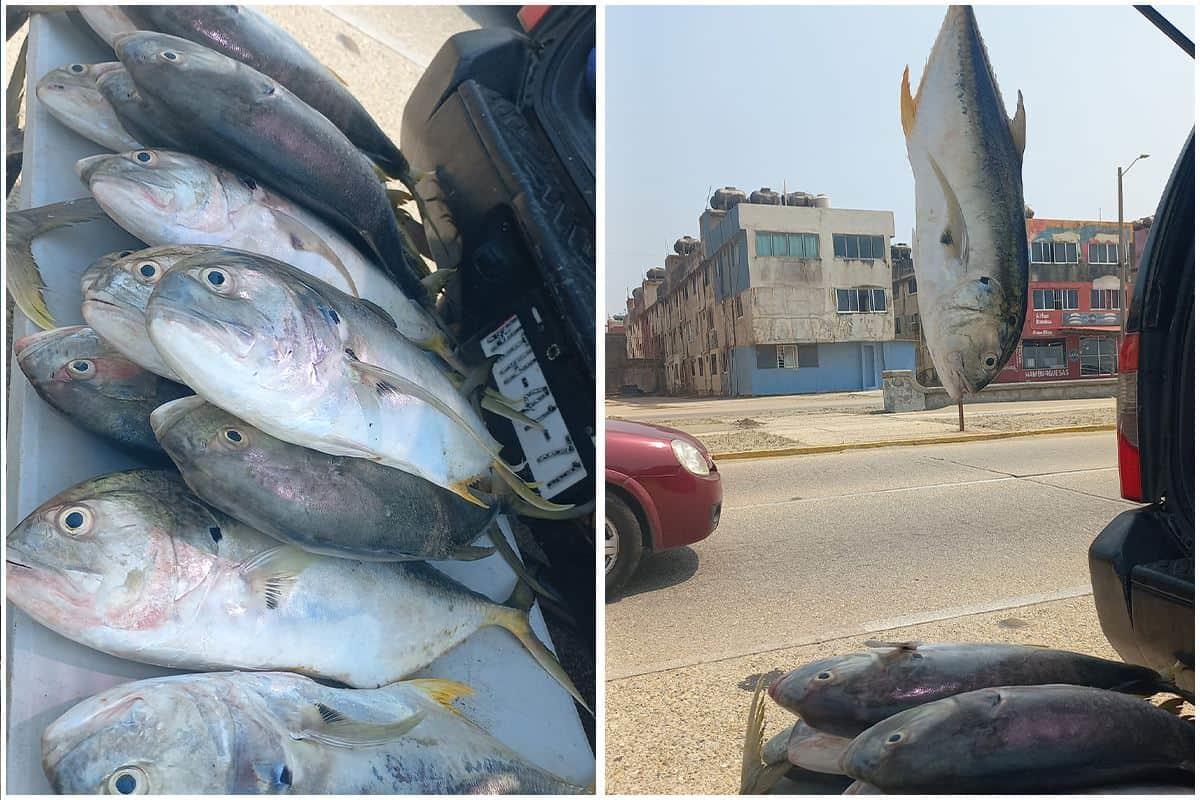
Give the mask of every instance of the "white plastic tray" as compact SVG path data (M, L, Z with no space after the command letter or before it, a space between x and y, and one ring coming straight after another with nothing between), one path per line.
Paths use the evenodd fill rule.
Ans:
M595 760L570 697L534 661L511 635L499 629L484 629L434 663L419 675L451 678L469 684L476 693L460 702L463 713L531 762L584 787L594 780ZM52 791L41 769L40 737L45 726L77 702L113 685L172 671L110 657L70 641L46 629L6 602L6 774L8 794L38 794ZM42 402L15 364L11 372L7 445L6 532L49 497L81 481L113 471L141 466L100 439L76 426ZM32 16L29 35L26 131L21 207L31 207L87 195L73 169L77 159L103 150L58 124L36 101L35 82L49 70L65 64L111 60L115 57L60 14ZM49 233L33 246L49 290L46 301L58 325L81 324L79 276L98 255L139 244L108 220ZM497 555L475 562L436 565L448 574L499 602L506 598L515 586L515 576ZM35 331L34 327L18 310L14 316L14 339ZM549 645L550 641L539 609L533 608L533 629ZM501 523L511 542L513 538L506 522Z

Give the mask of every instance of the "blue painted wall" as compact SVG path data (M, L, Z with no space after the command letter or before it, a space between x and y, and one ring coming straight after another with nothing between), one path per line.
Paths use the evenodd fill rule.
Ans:
M732 352L729 392L744 396L797 394L863 390L882 387L881 372L886 369L915 369L916 353L915 341L870 342L818 343L818 366L798 369L758 369L755 347L737 347ZM865 353L873 348L873 357Z

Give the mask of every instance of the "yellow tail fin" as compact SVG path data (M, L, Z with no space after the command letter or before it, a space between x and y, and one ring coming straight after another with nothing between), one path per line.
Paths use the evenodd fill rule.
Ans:
M594 712L584 699L552 652L542 643L533 630L525 613L519 610L503 606L494 606L489 610L487 618L488 623L508 630L521 642L541 667L585 709L594 716Z

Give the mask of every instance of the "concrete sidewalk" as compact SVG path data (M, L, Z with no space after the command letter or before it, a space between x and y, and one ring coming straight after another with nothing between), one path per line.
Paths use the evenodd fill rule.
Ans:
M1115 425L1115 402L1112 398L1023 402L973 403L965 407L965 433L958 432L957 408L889 414L883 412L881 392L855 392L834 394L704 400L676 398L615 398L606 401L606 416L675 427L700 439L714 455L744 454L749 455L791 454L832 449L941 442L1022 435L1037 433L1101 430Z

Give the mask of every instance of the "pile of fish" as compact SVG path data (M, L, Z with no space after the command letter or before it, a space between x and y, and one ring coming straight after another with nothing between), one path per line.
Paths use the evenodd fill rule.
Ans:
M915 228L913 234L913 257L924 338L942 385L954 401L986 387L1006 365L1018 343L1026 314L1029 264L1021 173L1026 134L1026 116L1020 92L1014 117L1009 119L971 6L950 6L927 62L915 98L911 95L908 68L904 71L900 96L901 122L915 184Z
M886 643L870 641L867 651L817 660L775 679L766 692L777 704L798 716L795 724L764 743L765 713L764 678L760 678L752 701L743 756L742 794L770 793L794 769L853 779L845 794L1008 793L1073 792L1097 789L1126 793L1133 787L1148 793L1170 793L1194 785L1194 724L1137 696L1179 691L1151 669L1065 651L1027 645Z
M63 65L40 78L36 98L64 125L112 152L81 159L75 169L91 197L10 214L6 240L10 288L19 307L42 330L14 342L15 360L41 398L76 424L138 455L149 466L88 479L45 501L7 535L7 598L39 623L96 651L194 673L122 685L80 703L47 727L43 737L43 766L54 790L66 793L576 793L584 790L531 764L460 713L453 703L472 689L452 680L410 677L484 627L504 628L581 706L587 703L531 627L526 603L497 604L424 562L502 557L519 571L520 562L496 524L499 513L572 514L572 508L544 500L487 430L484 411L532 426L518 402L486 386L490 364L465 365L433 301L446 276L429 270L398 222L386 179L414 180L405 159L338 78L262 14L241 7L81 7L79 12L116 53L111 63ZM104 255L81 272L83 326L55 327L30 243L42 233L107 216L147 246Z

